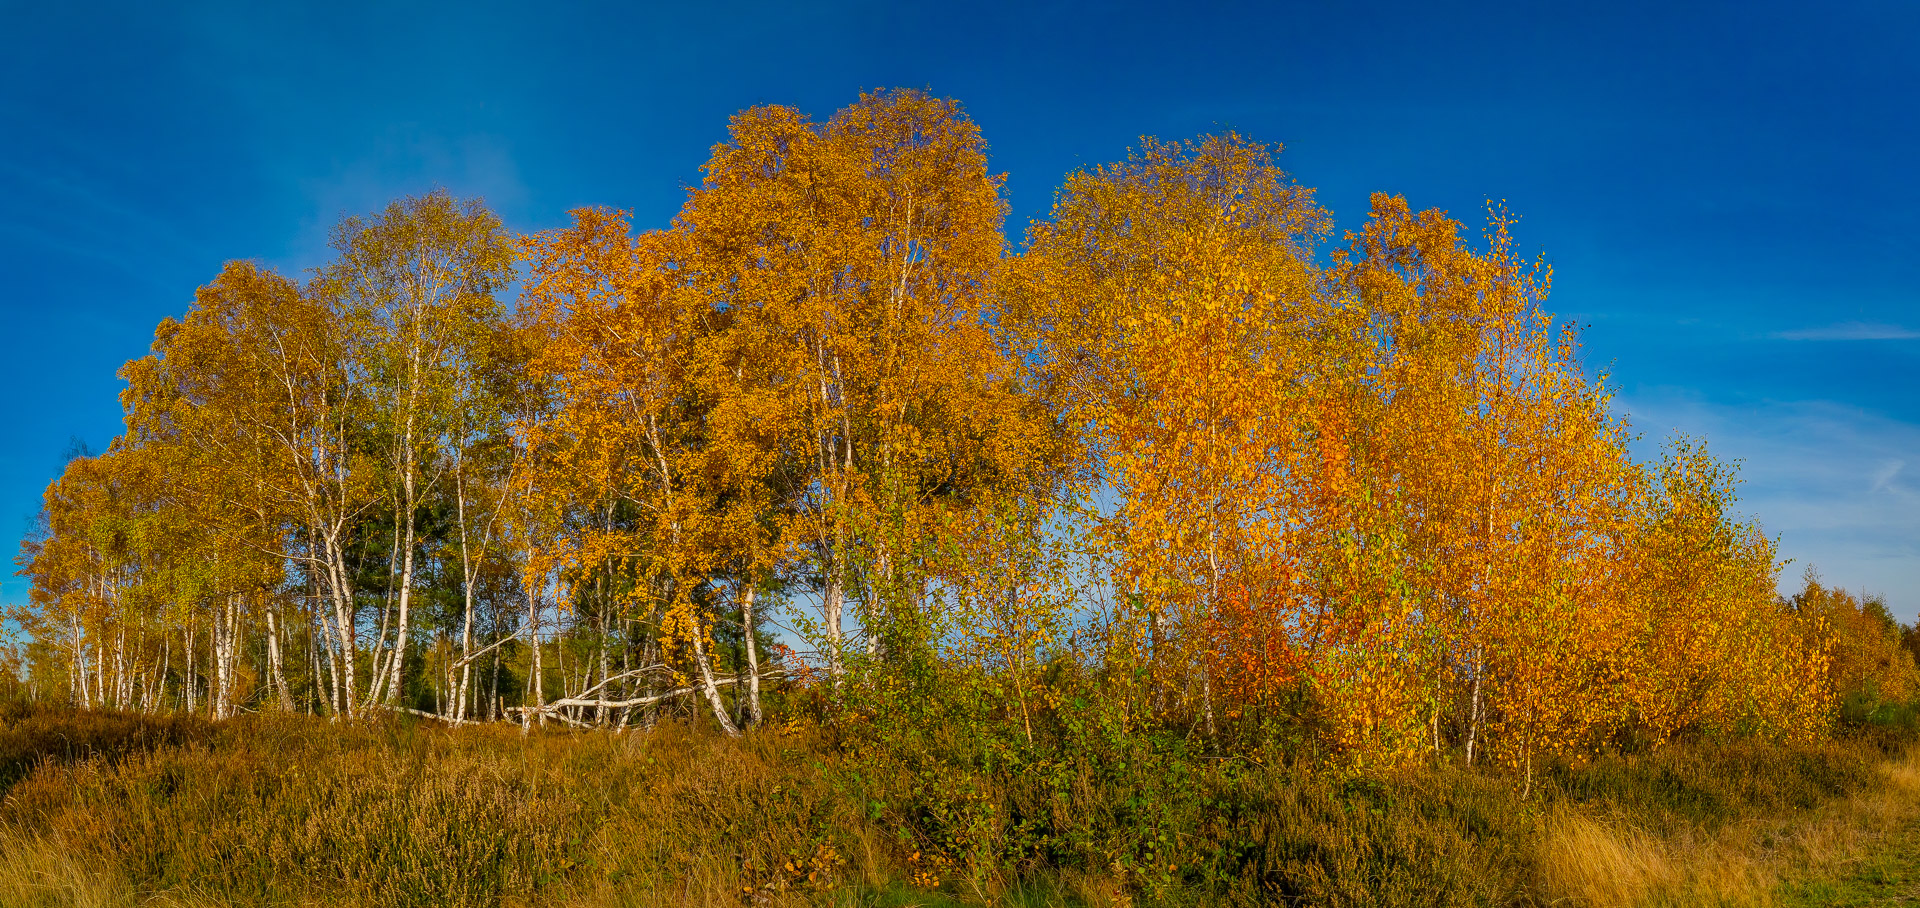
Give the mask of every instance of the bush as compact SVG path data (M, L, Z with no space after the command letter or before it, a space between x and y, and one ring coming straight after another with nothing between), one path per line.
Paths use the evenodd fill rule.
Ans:
M37 854L112 873L131 898L256 905L712 905L1009 903L1408 906L1545 904L1564 893L1551 886L1555 818L1574 815L1683 842L1809 810L1876 785L1879 743L1864 738L1808 747L1673 745L1650 752L1541 767L1529 798L1507 771L1434 761L1364 776L1280 745L1232 759L1211 756L1201 730L1137 725L1120 706L1079 698L1066 701L1032 741L979 735L983 722L906 732L886 716L864 714L830 736L803 720L732 739L674 722L623 736L482 726L453 729L410 720L346 725L298 717L253 716L216 726L114 715L40 713L15 719L6 729L95 729L87 756L40 758L0 805L0 902L30 901L49 890Z

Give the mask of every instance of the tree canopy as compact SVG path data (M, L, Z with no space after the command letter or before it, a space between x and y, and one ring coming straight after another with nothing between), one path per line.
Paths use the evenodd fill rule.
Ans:
M1433 754L1518 768L1698 735L1803 741L1826 734L1851 691L1912 698L1920 684L1897 622L1811 577L1800 597L1778 597L1775 545L1738 509L1733 468L1682 438L1655 464L1635 461L1606 381L1582 370L1577 332L1547 309L1552 268L1517 254L1517 219L1495 204L1477 243L1457 220L1381 193L1359 227L1337 236L1329 214L1277 164L1280 149L1230 132L1180 142L1147 138L1124 160L1072 173L1016 249L981 132L957 102L906 90L870 93L822 123L784 106L737 114L672 224L637 232L624 211L582 208L563 229L514 237L482 203L435 192L339 225L332 261L303 279L230 262L124 371L126 431L103 455L77 457L47 491L43 528L22 548L32 601L11 615L33 638L32 683L83 705L210 711L270 708L355 717L382 711L624 727L672 710L702 714L730 734L766 718L765 695L893 747L936 730L1034 746L1094 722L1180 730L1222 752L1284 739L1361 767Z

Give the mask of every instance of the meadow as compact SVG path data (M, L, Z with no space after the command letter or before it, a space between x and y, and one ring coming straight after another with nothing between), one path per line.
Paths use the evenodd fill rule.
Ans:
M1490 204L1483 232L1384 192L1347 231L1278 162L1279 148L1229 131L1181 142L1147 137L1122 160L1073 172L1016 245L983 133L956 100L902 90L865 93L825 121L773 104L738 113L669 226L646 230L622 210L581 207L558 229L517 235L482 201L434 191L337 224L329 262L304 276L229 261L121 372L126 431L100 454L76 450L16 559L31 593L5 615L23 643L1 654L0 905L1573 905L1802 903L1859 890L1846 863L1896 846L1916 812L1920 626L1808 569L1799 592L1782 596L1779 540L1741 506L1737 466L1681 434L1646 461L1609 378L1584 368L1577 325L1548 309L1551 261L1522 255L1515 213Z
M679 719L623 733L460 727L413 719L343 725L305 716L248 715L218 725L200 719L10 705L0 737L0 903L19 906L212 905L1257 905L1797 905L1847 862L1920 819L1920 755L1901 724L1871 724L1816 746L1678 746L1548 768L1526 798L1511 773L1435 762L1366 775L1326 770L1275 754L1214 761L1172 746L1132 772L1105 759L1036 773L1030 766L972 773L955 787L978 806L973 856L936 849L941 819L908 807L924 800L910 772L861 760L828 730L801 719L732 738Z

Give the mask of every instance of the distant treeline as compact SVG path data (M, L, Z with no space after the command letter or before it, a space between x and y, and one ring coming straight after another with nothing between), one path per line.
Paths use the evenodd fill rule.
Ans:
M146 711L297 710L352 718L400 708L449 718L628 726L676 709L733 732L783 709L807 712L874 748L1032 748L1087 735L1173 734L1216 753L1290 742L1329 761L1378 767L1426 754L1516 767L1694 736L1807 741L1830 733L1848 696L1871 707L1920 694L1911 644L1883 607L1819 585L1782 600L1774 544L1736 511L1732 470L1683 438L1656 463L1635 463L1606 386L1581 371L1574 331L1544 310L1551 269L1517 256L1510 215L1494 206L1481 243L1445 215L1377 194L1365 223L1337 238L1326 210L1275 165L1275 149L1229 133L1185 143L1147 139L1126 160L1072 174L1017 250L1004 235L1007 207L978 130L954 101L896 90L867 95L822 124L784 106L740 112L671 227L635 235L624 212L584 208L566 229L515 237L482 204L435 192L338 225L331 262L300 280L248 262L229 263L123 372L126 431L102 456L76 458L47 492L43 528L23 545L32 603L12 616L30 636L21 672L35 697Z

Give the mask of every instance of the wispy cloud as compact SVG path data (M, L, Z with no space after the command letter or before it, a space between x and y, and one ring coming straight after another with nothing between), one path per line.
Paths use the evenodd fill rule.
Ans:
M1773 333L1771 337L1776 340L1799 341L1863 341L1920 339L1920 331L1900 326L1881 323L1845 322L1826 326Z
M1877 493L1890 487L1891 483L1904 467L1906 462L1899 460L1894 460L1885 464L1876 472L1870 492Z
M1782 556L1795 560L1780 581L1784 591L1794 590L1805 567L1816 567L1828 583L1885 595L1902 620L1911 620L1920 609L1920 477L1907 468L1920 444L1920 426L1851 406L1821 401L1725 403L1707 401L1690 392L1649 392L1621 402L1635 428L1644 434L1637 453L1643 457L1655 457L1663 439L1676 432L1706 439L1715 456L1741 462L1740 510L1758 519L1770 534L1779 535Z
M328 173L298 179L311 211L284 255L269 262L295 272L328 260L331 229L342 216L375 213L396 198L423 194L435 188L445 188L459 198L482 198L502 217L525 201L528 191L508 143L489 135L444 136L412 126L391 127L385 135L366 143L362 156L337 162Z

